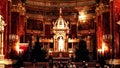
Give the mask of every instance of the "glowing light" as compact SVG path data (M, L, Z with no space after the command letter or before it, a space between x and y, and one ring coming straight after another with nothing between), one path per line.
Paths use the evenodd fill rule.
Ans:
M58 22L57 27L60 28L64 28L65 26L65 22L62 17L63 16L60 16L57 22Z
M21 43L17 42L14 48L18 54L22 53L23 51L27 50L28 44L29 43Z
M70 49L69 53L73 53L72 49L71 51Z
M102 49L98 49L98 52L101 53L102 51Z
M59 43L58 41L59 45L59 51L64 51L64 41L61 36L59 39Z
M52 53L52 50L49 50L49 53Z
M102 46L102 51L107 51L108 49L108 48L103 41Z
M102 48L97 50L99 51L98 52L103 55L104 55L105 52L108 51L108 47L106 46L104 42L102 44Z
M79 20L80 21L85 22L86 20L86 14L85 16L84 12L79 12L79 18L78 16Z
M0 63L1 64L10 65L14 63L15 62L17 62L10 59L3 59L5 60L1 60ZM3 68L5 67L0 67Z
M17 42L15 46L15 49L19 55L19 50L20 52L19 47L19 42Z

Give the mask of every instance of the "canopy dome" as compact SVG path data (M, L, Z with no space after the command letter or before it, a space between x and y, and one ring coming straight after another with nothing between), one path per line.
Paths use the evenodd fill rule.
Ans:
M52 28L68 28L68 22L65 21L62 17L62 9L60 7L60 16L59 17L54 24L54 27Z

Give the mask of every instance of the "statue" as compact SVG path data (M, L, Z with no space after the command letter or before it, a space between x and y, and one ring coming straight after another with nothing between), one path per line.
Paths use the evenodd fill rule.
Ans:
M4 26L6 25L3 19L3 17L4 16L0 15L0 31L4 31Z
M63 37L59 37L59 51L64 51L64 42Z
M0 44L0 60L5 58L4 57L3 54L4 56L3 52L4 42L3 38L4 40L4 35L3 30L4 32L4 26L6 25L3 19L3 17L4 16L0 15L0 41L1 39Z

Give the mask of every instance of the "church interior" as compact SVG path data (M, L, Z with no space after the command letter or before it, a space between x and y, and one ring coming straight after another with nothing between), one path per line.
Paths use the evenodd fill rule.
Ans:
M11 67L16 68L20 67L29 68L70 68L70 67L66 65L70 63L76 65L76 67L71 67L74 68L105 68L109 67L110 68L119 68L120 66L120 0L0 0L0 68L9 68ZM56 66L59 65L59 67Z

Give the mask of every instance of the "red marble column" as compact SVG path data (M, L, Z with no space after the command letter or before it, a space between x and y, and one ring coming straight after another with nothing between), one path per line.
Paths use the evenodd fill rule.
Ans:
M102 50L104 46L105 46L109 48L109 45L108 44L112 42L110 41L108 41L108 37L106 38L103 37L109 35L110 35L110 20L109 22L110 18L110 13L108 12L101 12L103 13L99 12L97 16L96 17L96 21L97 27L96 31L97 39L97 48L98 52L101 52L98 50ZM105 54L108 54L109 51L107 50L103 52L105 53L101 54L105 57L108 57L108 55ZM101 11L105 11L101 9L102 10L98 10ZM104 45L104 44L105 44L106 45ZM98 53L98 54L99 54L100 53ZM109 53L109 55L110 55L110 54ZM111 57L109 57L109 58L110 58Z
M25 16L24 15L20 15L20 18L18 28L18 32L17 32L19 37L21 37L24 33L25 35Z
M96 30L97 36L97 46L98 44L97 48L99 49L102 48L102 26L101 22L102 24L102 19L101 15L100 15L96 17L97 23L96 21L97 25L97 32Z
M118 26L117 22L120 20L119 16L120 18L120 0L113 0L113 4L110 6L113 6L113 9L111 9L113 12L113 25L114 31L113 29L114 33L114 48L115 58L120 58L119 53L120 55L120 48L119 50L120 46L120 43L119 42L120 38L119 37L120 35L118 29L119 31Z
M103 13L102 14L102 22L103 28L102 26L103 30L102 28L103 31L103 34L110 34L110 12L105 12Z
M18 32L19 19L19 12L12 12L11 15L11 34L17 34Z

